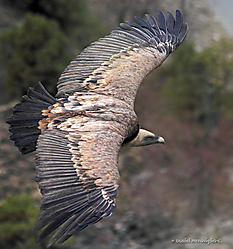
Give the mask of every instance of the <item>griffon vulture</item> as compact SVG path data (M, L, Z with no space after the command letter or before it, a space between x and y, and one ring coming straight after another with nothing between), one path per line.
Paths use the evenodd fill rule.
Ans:
M117 191L120 179L117 165L118 157L121 146L141 146L165 142L163 138L140 128L134 109L134 101L140 84L148 73L162 64L165 59L182 43L187 34L188 26L183 23L181 11L177 10L175 19L169 11L166 19L163 13L158 10L158 23L152 15L146 15L148 22L139 17L135 17L138 23L132 22L123 23L108 35L92 43L81 52L67 67L61 75L58 81L56 98L50 95L40 83L29 89L27 95L23 96L21 102L14 107L13 114L7 121L10 126L11 138L23 155L36 150L36 159L37 181L42 194L41 213L38 218L39 222L35 230L44 229L38 237L37 242L44 238L57 229L50 241L49 246L55 242L62 243L74 234L80 231L89 225L97 222L103 218L111 216L115 207Z

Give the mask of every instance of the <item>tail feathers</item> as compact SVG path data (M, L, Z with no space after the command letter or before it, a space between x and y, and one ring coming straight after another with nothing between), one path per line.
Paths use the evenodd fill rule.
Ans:
M38 128L39 124L37 123L42 119L47 117L42 115L42 110L46 110L50 106L56 103L56 99L48 93L40 82L38 84L28 90L27 95L23 96L21 102L14 107L12 116L6 121L10 126L9 131L13 134L9 137L15 144L21 152L22 154L26 154L31 152L36 149L37 139L41 132Z

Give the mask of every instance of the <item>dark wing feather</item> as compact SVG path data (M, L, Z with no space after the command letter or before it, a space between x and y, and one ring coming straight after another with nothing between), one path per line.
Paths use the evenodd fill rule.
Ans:
M147 17L149 22L151 26L157 33L155 34L160 35L162 34L156 19L152 16L148 14L146 14L146 18Z
M153 36L145 30L143 30L141 26L136 26L138 25L133 24L133 26L129 24L125 23L121 23L120 26L122 28L125 30L129 31L130 33L131 34L132 34L145 41L146 43L150 38L151 37Z
M165 34L167 34L167 29L166 18L164 14L160 11L158 11L158 17L159 25L161 30L164 31Z
M144 28L145 32L146 30L146 29L150 31L152 35L157 35L157 34L153 28L147 23L149 22L147 22L143 19L139 17L135 16L135 19L140 23L142 28Z
M180 43L184 41L182 40L184 40L186 36L188 31L188 27L187 24L184 24L181 29L180 34L179 32L178 38Z
M176 12L176 20L174 28L174 35L177 36L178 36L182 26L183 20L182 14L178 9Z
M114 96L121 100L126 92L127 96L123 99L128 103L133 105L137 90L140 84L147 74L155 68L161 65L168 55L178 47L185 37L187 33L187 25L183 21L181 12L176 10L176 20L170 12L167 20L162 12L158 11L158 19L159 25L154 17L150 15L146 15L148 19L149 23L139 17L135 17L139 24L132 22L122 23L119 28L112 31L110 35L106 36L91 44L78 55L63 72L58 82L58 91L57 98L65 98L78 92L96 92Z
M174 27L175 21L174 17L171 12L168 12L167 25L168 31L170 34L174 34Z
M58 228L51 240L49 246L58 240L62 243L75 233L83 229L90 224L95 223L103 218L111 215L115 207L115 202L119 179L117 164L118 153L125 136L125 124L115 123L112 119L111 122L102 119L99 113L100 119L79 115L74 117L68 117L64 122L58 123L52 121L47 129L39 136L37 148L36 152L37 156L37 180L40 189L43 195L41 209L42 211L38 218L39 222L35 231L45 227L38 237L37 242L46 237ZM82 106L76 106L76 108L82 108Z

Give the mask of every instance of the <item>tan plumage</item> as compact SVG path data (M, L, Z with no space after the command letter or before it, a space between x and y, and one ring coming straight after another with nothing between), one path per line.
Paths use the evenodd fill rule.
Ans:
M136 18L140 25L130 22L123 24L109 35L91 44L78 55L63 72L58 82L58 92L55 99L46 91L40 83L28 90L28 95L23 97L22 102L15 106L13 114L8 121L12 133L11 138L24 155L36 149L37 161L37 180L43 196L40 216L36 231L47 226L38 237L38 242L59 227L59 228L51 240L49 246L55 242L62 243L75 233L83 229L87 226L111 215L115 207L117 190L119 186L119 174L117 164L118 156L121 146L140 146L157 143L164 143L164 139L140 128L134 110L134 101L140 84L149 72L161 65L168 55L176 49L186 36L187 32L187 25L183 24L181 12L177 10L175 19L169 12L167 22L162 12L158 12L159 26L153 17L148 14L149 24L141 18Z

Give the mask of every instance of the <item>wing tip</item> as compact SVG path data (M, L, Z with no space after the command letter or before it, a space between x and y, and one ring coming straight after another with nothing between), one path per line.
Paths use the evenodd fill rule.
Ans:
M115 202L117 191L116 187L112 185L101 188L98 188L92 191L87 191L84 199L79 197L73 199L71 203L65 206L65 208L62 213L55 212L55 216L48 214L53 213L57 206L55 205L51 210L51 206L48 211L44 213L41 218L43 218L37 226L35 227L34 232L39 230L44 227L44 229L37 238L36 243L38 243L49 235L57 229L55 233L51 238L47 246L48 248L55 243L61 244L71 237L74 234L78 233L89 225L97 222L103 218L110 217L115 209ZM82 208L78 208L81 202L83 202ZM71 204L73 203L80 203L78 204Z
M183 22L183 16L181 11L178 8L175 12L175 18L171 12L168 12L166 18L163 12L159 10L157 11L158 17L157 19L149 14L145 14L146 18L147 18L148 22L143 19L139 17L135 17L141 28L136 27L133 23L128 22L127 24L120 24L120 27L123 31L128 32L136 36L140 35L142 39L146 40L150 44L156 45L158 43L154 42L156 37L159 38L161 43L166 43L165 47L170 41L170 45L169 49L165 49L169 52L173 52L184 40L187 35L188 31L188 25ZM169 40L172 35L173 38Z

